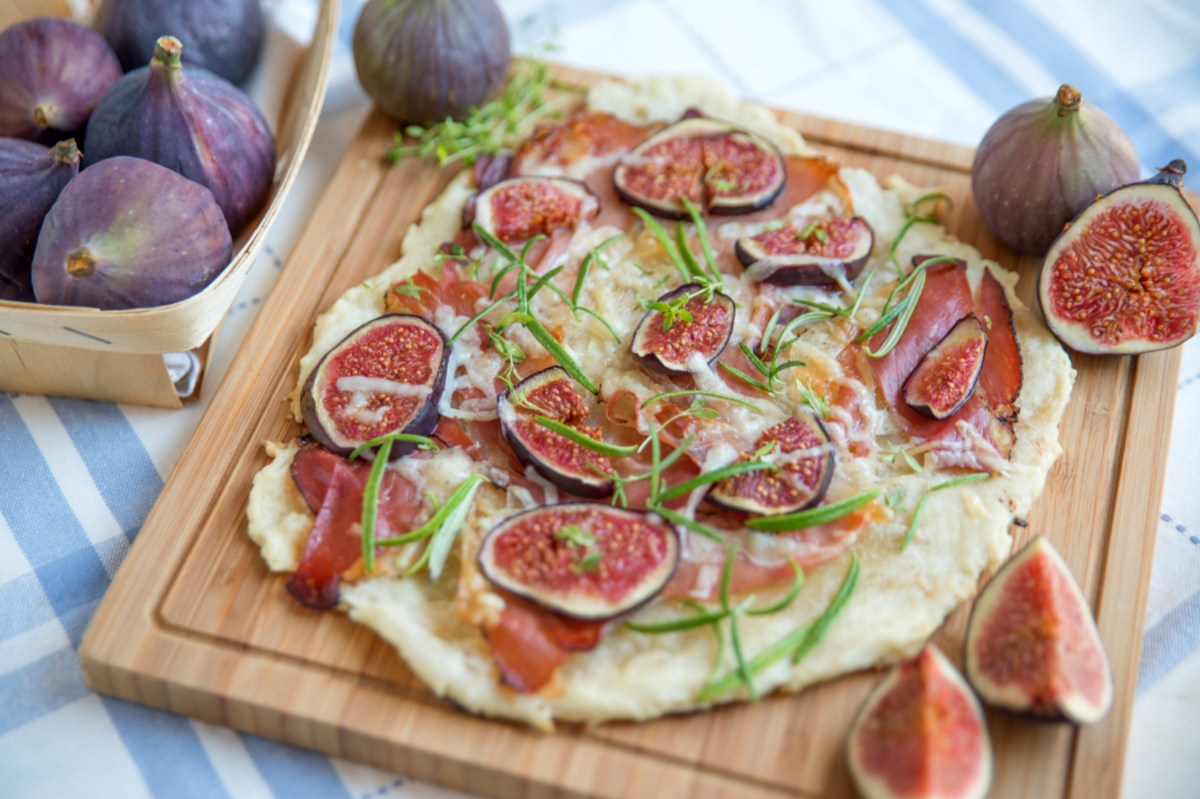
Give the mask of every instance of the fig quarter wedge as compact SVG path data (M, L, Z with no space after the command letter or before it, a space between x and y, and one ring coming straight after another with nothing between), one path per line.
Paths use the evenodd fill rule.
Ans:
M443 334L430 322L416 315L392 314L373 319L350 333L324 356L309 376L301 396L302 418L313 438L333 452L346 456L364 442L396 431L425 437L433 433L440 418L438 405L445 383L448 352ZM391 450L391 460L415 450L414 442L396 441Z
M880 680L862 706L852 726L847 751L849 770L862 796L871 799L983 799L992 780L993 758L985 720L979 703L953 665L935 646L929 645L912 660L897 665Z
M1113 689L1109 663L1089 607L1063 559L1045 537L1034 538L995 574L976 600L967 628L965 664L967 678L986 704L1035 717L1086 724L1102 719L1112 705Z
M535 508L508 518L486 533L479 555L480 570L496 585L553 611L577 619L604 619L630 612L657 595L674 574L680 555L678 533L654 514L620 509L599 504L576 502Z

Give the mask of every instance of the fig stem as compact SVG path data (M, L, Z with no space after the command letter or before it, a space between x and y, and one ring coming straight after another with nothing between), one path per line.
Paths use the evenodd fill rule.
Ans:
M50 154L52 159L59 164L68 164L78 162L82 157L75 139L72 138L57 142L52 149Z
M1074 87L1068 84L1062 84L1057 91L1055 98L1055 105L1058 117L1064 117L1069 114L1078 112L1081 106L1082 97L1080 92Z
M172 36L162 36L157 40L152 60L152 65L176 69L181 68L182 43L176 38Z
M1165 166L1159 168L1157 174L1148 182L1164 185L1170 185L1178 189L1182 187L1182 178L1186 175L1187 169L1187 165L1185 161L1181 159L1174 159Z
M79 248L68 254L66 262L66 271L71 277L80 278L88 277L94 273L96 264L96 260L93 254L87 248Z

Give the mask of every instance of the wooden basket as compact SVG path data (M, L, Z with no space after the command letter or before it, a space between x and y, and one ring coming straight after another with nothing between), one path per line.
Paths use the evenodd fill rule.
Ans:
M313 134L321 108L333 49L340 0L322 0L309 50L297 63L290 79L292 83L276 130L277 168L271 195L258 223L234 242L235 254L229 266L203 291L179 303L151 308L114 311L7 301L0 301L0 391L69 396L172 408L183 406L164 362L162 354L198 349L203 366L207 367L215 334L251 266L296 177ZM71 15L65 0L0 0L0 29L31 16Z

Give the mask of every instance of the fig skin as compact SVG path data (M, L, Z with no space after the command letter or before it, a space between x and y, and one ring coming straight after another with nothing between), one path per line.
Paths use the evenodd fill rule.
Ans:
M399 324L406 324L420 328L436 336L440 343L440 355L433 369L432 379L423 384L430 388L399 432L431 437L440 420L439 403L445 384L450 350L441 331L426 318L408 314L387 314L367 322L349 333L322 358L309 374L300 397L302 419L313 439L336 454L347 456L362 443L396 429L375 431L359 440L349 440L341 433L326 426L326 414L323 402L325 391L326 369L330 362L376 328ZM396 460L414 451L418 443L396 440L391 448L389 460Z
M852 724L847 745L847 762L858 791L867 799L984 799L992 782L993 758L986 722L978 701L952 663L931 643L913 659L897 665L879 681L867 697ZM921 756L921 763L911 762Z
M86 161L88 166L118 155L134 156L158 163L212 190L234 236L238 235L258 214L270 193L275 167L275 141L262 114L239 88L202 68L181 65L182 44L171 36L160 37L150 64L127 74L106 94L88 123Z
M492 96L506 74L511 58L510 36L504 17L494 0L369 0L360 13L353 34L352 47L357 75L365 91L384 112L401 122L430 123L450 117L460 118Z
M568 618L598 621L628 614L652 600L667 584L676 571L680 557L679 535L675 528L652 513L623 509L589 502L569 502L529 509L501 521L485 534L478 556L480 569L488 580L514 594ZM508 532L530 524L534 525L531 556L520 565L532 572L536 568L566 571L573 575L582 596L572 596L571 590L562 590L563 575L550 586L536 584L538 575L515 575L496 562L497 542ZM605 595L601 582L611 572L625 579L636 564L631 560L646 553L638 548L646 543L647 535L621 535L597 526L602 518L639 526L644 534L647 526L662 534L665 547L661 560L647 571L619 597ZM594 541L589 547L554 534L571 523L593 536ZM602 559L594 571L575 570L571 564L591 549L602 552Z
M172 35L184 44L184 64L206 69L235 84L240 84L248 77L259 60L265 36L265 19L258 0L104 0L95 19L95 27L109 43L126 72L142 67L152 59L155 41L162 35Z
M49 145L66 138L81 137L89 117L106 92L122 75L119 62L103 37L83 25L66 19L45 17L20 22L0 32L0 117L0 136L26 139Z
M1089 724L1102 719L1112 705L1113 689L1110 667L1089 606L1062 557L1045 537L1038 535L996 573L974 602L966 633L964 661L966 676L980 698L988 705L1044 720Z
M73 138L60 142L53 148L18 139L0 137L0 300L35 301L32 285L31 267L39 233L44 218L67 183L78 174L81 155Z
M203 290L230 262L233 244L223 217L209 190L149 161L121 156L81 171L63 190L43 221L32 266L33 289L38 303L85 306L109 310L149 307L179 302Z
M1183 160L1174 160L1149 180L1122 187L1094 200L1057 238L1043 260L1038 285L1039 304L1050 330L1065 346L1082 353L1101 355L1139 354L1177 346L1194 336L1200 323L1200 221L1179 190L1188 167ZM1158 238L1112 240L1109 226L1121 225L1129 214L1148 217L1140 226L1157 234ZM1104 247L1085 248L1088 239L1105 241Z
M1019 105L1002 115L987 131L976 152L972 168L972 188L975 201L988 228L1010 248L1023 253L1043 255L1063 227L1100 195L1138 179L1139 171L1138 158L1132 142L1114 120L1096 106L1083 103L1080 93L1073 87L1064 83L1054 97L1035 99Z

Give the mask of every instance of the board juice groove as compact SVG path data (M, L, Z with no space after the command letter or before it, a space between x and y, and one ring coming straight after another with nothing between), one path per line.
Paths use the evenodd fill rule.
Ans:
M842 754L848 724L877 675L853 675L799 694L641 724L617 723L588 728L565 725L551 737L507 723L469 717L433 696L375 634L337 614L308 611L288 598L282 576L269 575L245 533L244 508L252 476L266 461L260 442L287 440L299 430L286 411L300 356L307 348L313 319L343 292L395 261L405 229L446 182L447 174L411 161L389 168L380 160L394 126L377 114L370 117L348 151L146 524L86 636L81 654L90 685L110 693L484 795L624 796L639 794L713 796L826 796L852 793ZM988 714L998 766L992 796L1100 796L1117 793L1133 698L1172 405L1178 350L1132 359L1073 358L1080 376L1061 428L1064 450L1025 529L1013 527L1016 545L1042 531L1058 546L1093 604L1113 665L1118 695L1110 716L1084 731ZM969 198L970 149L784 112L814 145L846 164L866 167L880 177L897 172L916 184L943 186L957 201L943 219L950 230L1011 267L1015 260L986 232ZM937 640L957 663L968 607L954 611ZM1033 280L1023 278L1018 293L1033 306ZM586 83L596 77L563 69L566 78Z

